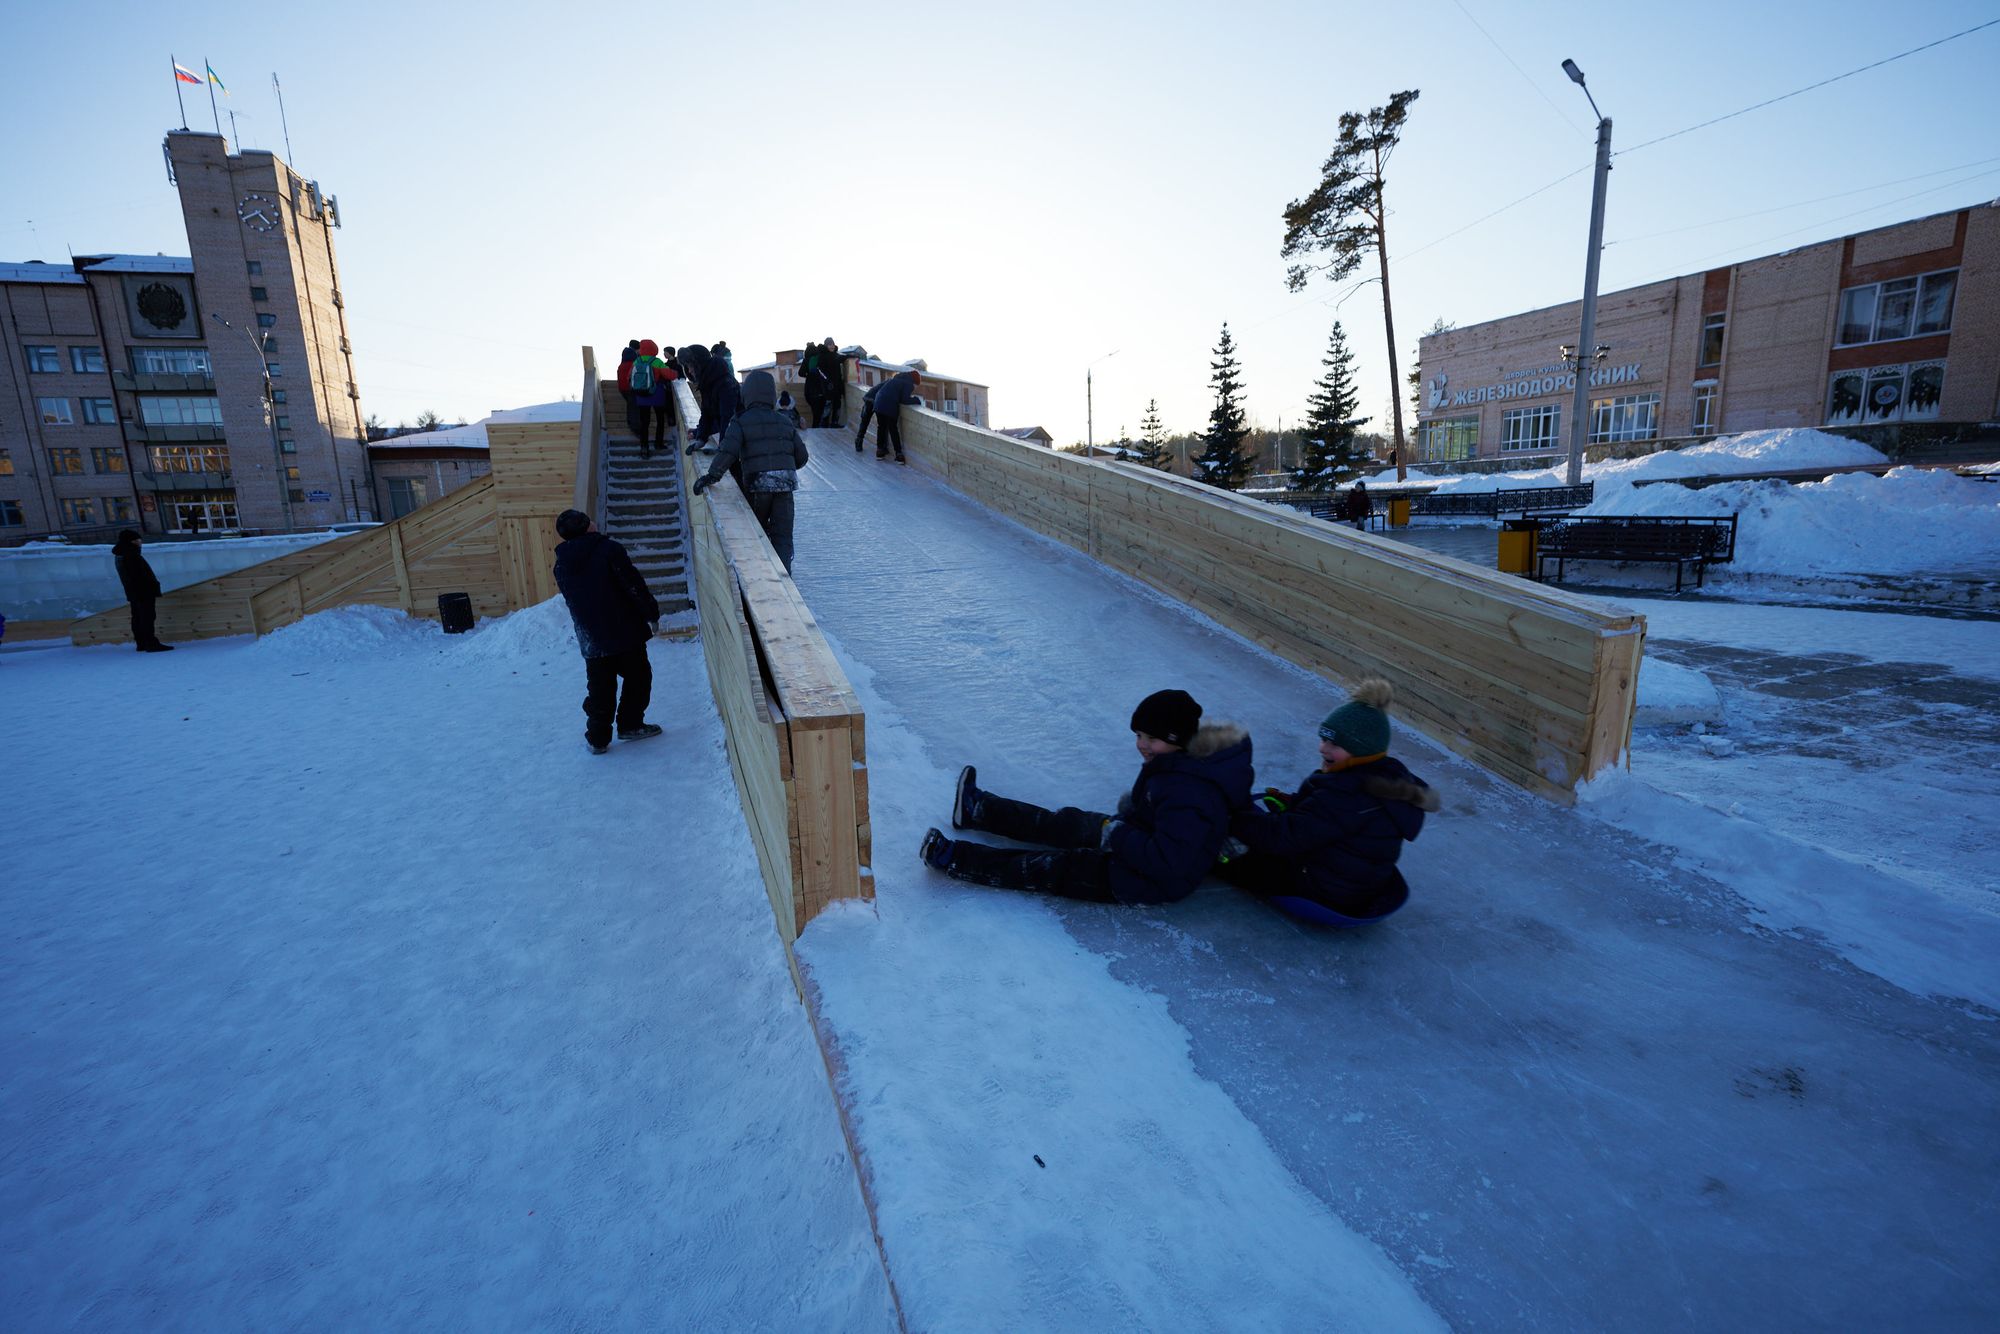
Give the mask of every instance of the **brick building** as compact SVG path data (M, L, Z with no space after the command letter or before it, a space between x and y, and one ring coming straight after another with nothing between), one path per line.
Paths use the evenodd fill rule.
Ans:
M376 517L332 236L338 220L335 202L268 151L231 152L221 136L177 129L166 136L166 158L181 200L189 256L91 255L63 264L0 264L0 542L54 532L91 540L128 525L155 534L296 530Z
M1592 370L1589 441L1594 444L1681 439L1780 427L1891 426L1900 423L1976 423L2000 418L2000 199L1698 273L1600 295L1595 336L1604 350ZM1417 462L1547 456L1567 451L1574 378L1561 349L1576 342L1581 303L1571 303L1423 337L1419 348L1422 383L1415 455Z

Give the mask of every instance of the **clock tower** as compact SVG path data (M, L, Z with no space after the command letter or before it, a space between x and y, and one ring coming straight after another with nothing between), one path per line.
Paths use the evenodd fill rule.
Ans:
M335 233L340 224L337 200L268 150L236 151L219 135L177 129L166 136L165 154L180 196L192 262L199 328L212 374L240 522L245 528L298 529L375 517L361 408L335 254Z

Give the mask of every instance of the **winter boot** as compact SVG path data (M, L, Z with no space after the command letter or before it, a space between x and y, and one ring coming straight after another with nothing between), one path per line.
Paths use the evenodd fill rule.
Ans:
M968 765L963 768L959 776L955 793L951 826L956 830L975 828L977 824L978 806L982 795L977 786L976 767Z
M949 872L953 845L952 841L946 838L940 830L933 827L927 830L920 849L920 855L923 862L932 868L941 871Z
M587 745L590 752L594 755L603 755L609 752L609 742L601 742L591 741L587 739Z
M899 452L895 456L895 461L899 464L907 465L908 460L904 454Z
M663 728L659 725L643 723L636 727L628 729L620 729L617 734L621 740L631 741L650 738L662 734Z

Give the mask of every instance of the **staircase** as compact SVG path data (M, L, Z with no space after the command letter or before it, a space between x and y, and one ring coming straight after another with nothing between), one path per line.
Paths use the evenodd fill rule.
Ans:
M670 434L666 448L654 450L650 459L641 459L640 445L627 426L624 402L613 380L601 385L609 447L605 511L597 527L624 546L661 606L663 618L691 610L682 501L676 455L680 432Z

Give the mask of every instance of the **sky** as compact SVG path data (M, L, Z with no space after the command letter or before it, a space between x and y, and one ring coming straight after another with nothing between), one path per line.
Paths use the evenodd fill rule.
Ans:
M629 337L730 344L741 368L822 336L989 386L995 426L1043 425L1061 442L1135 432L1150 400L1175 433L1206 424L1211 353L1225 321L1232 328L1251 423L1276 428L1301 419L1336 318L1353 346L1365 412L1386 428L1390 379L1378 286L1285 289L1283 209L1315 186L1342 114L1421 90L1388 176L1390 273L1401 367L1435 320L1464 325L1575 299L1581 290L1593 150L1592 110L1558 66L1573 57L1613 127L1603 292L2000 197L2000 99L1976 95L2000 66L2000 25L1658 144L1647 142L1999 18L2000 3L1903 4L1775 3L1630 6L1425 0L1403 4L939 4L888 17L820 3L658 8L641 34L628 7L579 10L498 0L477 10L364 1L335 7L101 5L87 34L57 7L13 8L1 23L19 59L0 93L0 113L18 132L0 162L0 263L102 251L186 253L186 239L159 143L179 123L168 57L223 76L242 145L275 150L341 200L337 249L364 410L394 424L431 409L449 420L579 394L583 344L610 360ZM189 88L188 125L211 126L206 95ZM271 74L283 79L292 151L287 155Z

